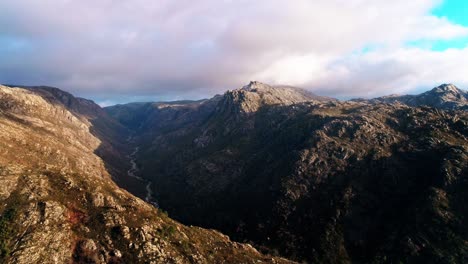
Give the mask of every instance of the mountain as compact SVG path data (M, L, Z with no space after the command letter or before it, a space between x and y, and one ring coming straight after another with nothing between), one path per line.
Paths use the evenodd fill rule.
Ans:
M269 105L290 105L304 102L315 101L323 102L324 101L334 101L335 99L319 96L302 89L288 86L272 86L255 81L252 81L247 85L239 89L226 92L224 96L223 95L224 102L222 106L226 109L235 108L231 110L247 113L255 112L261 107ZM233 106L228 104L233 103Z
M208 117L213 111L224 112L228 115L246 114L255 112L262 107L275 105L280 106L292 105L304 102L321 102L336 101L336 99L327 97L319 96L305 90L299 88L288 86L272 86L255 81L251 81L249 84L234 90L228 91L223 95L218 95L208 100L163 102L133 103L113 106L104 108L107 112L122 124L134 131L150 130L156 126L174 125L174 122L179 122L177 126L182 126L193 121L200 120Z
M46 87L29 87L15 88L0 85L0 263L7 263L263 263L291 263L284 259L262 255L250 245L233 242L226 236L216 231L183 225L171 219L163 210L156 208L117 186L114 180L120 180L121 184L126 185L127 171L132 163L127 155L133 146L127 140L132 131L122 125L91 101L75 97L56 88Z
M278 255L305 263L465 263L468 259L468 208L468 115L466 109L466 93L452 85L443 85L420 95L383 97L369 100L342 101L318 96L298 88L251 82L245 86L205 100L135 103L102 108L92 102L51 87L0 87L0 230L0 263L291 263ZM224 232L237 242L213 229Z
M458 90L443 86L418 96L403 97L398 100L382 99L341 102L333 99L319 97L295 88L271 86L252 81L249 85L203 101L179 103L155 103L124 105L105 108L108 113L134 133L138 152L135 157L142 177L151 182L153 192L160 206L181 222L220 230L238 241L250 241L264 251L311 263L465 263L468 259L467 199L468 175L468 114L463 110L462 97L457 97Z
M394 103L399 102L411 106L423 106L423 105L437 108L450 110L459 109L468 110L468 92L462 90L458 88L452 84L443 84L437 87L436 87L431 90L418 95L402 95L404 96L394 95L388 96L372 99L371 102L375 102Z

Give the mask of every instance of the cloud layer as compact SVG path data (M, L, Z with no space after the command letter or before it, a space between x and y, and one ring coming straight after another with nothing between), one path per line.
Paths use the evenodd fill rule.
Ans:
M10 83L55 85L81 95L97 98L121 98L130 95L143 97L152 96L167 99L204 97L238 87L251 80L296 85L327 95L340 96L372 96L385 94L410 92L422 87L427 88L443 82L452 82L462 87L468 87L468 48L433 51L430 47L412 46L407 43L449 41L468 36L468 28L429 14L440 1L422 0L326 0L320 1L298 0L293 1L275 0L202 0L198 1L178 0L22 0L1 0L0 8L0 82Z

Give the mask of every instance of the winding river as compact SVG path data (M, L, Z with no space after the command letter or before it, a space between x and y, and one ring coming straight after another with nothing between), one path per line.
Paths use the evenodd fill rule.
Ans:
M128 156L130 160L131 166L131 167L127 172L128 176L137 180L145 185L146 194L145 197L145 201L151 204L156 207L159 207L157 202L153 195L152 184L154 184L150 181L139 176L140 172L140 171L136 162L136 158L139 151L139 147L135 147L134 151ZM133 142L133 138L129 136L128 142Z

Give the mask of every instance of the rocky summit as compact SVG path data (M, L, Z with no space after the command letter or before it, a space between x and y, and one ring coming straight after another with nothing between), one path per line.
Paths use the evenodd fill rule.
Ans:
M273 86L258 82L251 83L206 100L166 102L134 103L102 108L92 102L51 87L0 86L0 263L291 263L295 261L304 263L468 263L468 132L467 93L453 85L442 85L419 95L395 96L344 101L320 96L291 86Z

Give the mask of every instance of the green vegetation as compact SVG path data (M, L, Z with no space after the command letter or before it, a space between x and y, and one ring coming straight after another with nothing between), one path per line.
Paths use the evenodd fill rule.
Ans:
M158 211L160 215L160 216L168 218L166 217L169 217L168 214L168 212L164 210L159 208Z
M8 208L0 217L0 261L2 261L10 255L11 251L10 245L11 239L14 234L13 222L17 214L17 210L14 208Z
M176 231L175 227L172 225L167 225L163 227L160 232L163 237L169 237L173 235Z

